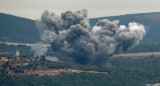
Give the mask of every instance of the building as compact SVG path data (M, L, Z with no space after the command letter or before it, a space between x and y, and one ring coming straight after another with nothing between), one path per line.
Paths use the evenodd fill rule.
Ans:
M16 52L16 56L15 54L16 58L17 61L20 60L20 53L18 49Z
M0 61L5 61L5 62L9 60L5 57L1 57Z
M20 53L18 49L16 52L16 57L19 57L20 55Z

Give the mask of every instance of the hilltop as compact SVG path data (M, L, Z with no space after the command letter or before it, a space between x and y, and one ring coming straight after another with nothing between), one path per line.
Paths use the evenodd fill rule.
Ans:
M37 28L36 28L34 20L32 20L20 17L15 16L2 13L0 13L0 41L18 42L21 43L34 43L40 41L39 33Z

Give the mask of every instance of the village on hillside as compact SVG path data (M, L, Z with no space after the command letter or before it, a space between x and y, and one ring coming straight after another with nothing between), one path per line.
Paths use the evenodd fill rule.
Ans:
M15 56L5 57L1 57L0 62L0 68L1 72L0 73L4 72L6 74L13 75L11 76L16 75L29 75L36 74L40 76L51 75L61 75L63 73L80 73L84 72L89 73L98 73L107 74L107 72L89 71L87 71L72 69L65 69L67 68L59 69L60 68L56 69L47 69L47 67L45 64L43 65L36 64L41 62L39 61L45 60L45 56L40 56L35 58L33 57L28 57L20 56L20 53L18 49L15 54Z

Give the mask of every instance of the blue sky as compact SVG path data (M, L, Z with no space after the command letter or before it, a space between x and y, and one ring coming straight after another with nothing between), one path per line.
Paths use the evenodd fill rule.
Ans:
M49 10L50 12L54 12L58 15L60 15L61 12L68 10L74 10L72 11L83 9L88 9L89 18L99 17L110 16L120 15L127 14L135 13L154 12L159 12L160 10L160 0L0 0L0 12L11 14L18 16L24 17L32 19L39 19L41 15L41 13L45 10Z

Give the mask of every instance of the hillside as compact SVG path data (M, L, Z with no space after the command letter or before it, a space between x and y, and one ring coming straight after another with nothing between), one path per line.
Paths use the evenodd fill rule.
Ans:
M36 28L35 24L33 20L31 20L24 18L19 17L6 14L0 13L0 41L18 42L25 43L34 43L40 40L38 30Z
M20 62L18 59L14 60L13 61L11 57L8 63L8 61L2 65L2 67L0 70L0 86L144 86L147 84L154 83L158 83L160 80L159 72L160 70L160 60L155 59L137 60L110 60L111 65L109 66L111 67L106 67L90 65L74 65L62 63L52 62L48 61L44 59L36 60L32 58L25 57L20 59L21 60ZM27 63L25 62L29 63L27 65L23 65Z
M39 41L40 40L38 30L37 30L35 25L34 20L32 20L15 16L2 13L0 13L0 41L18 42L25 43L34 43ZM132 14L118 16L102 17L98 18L94 18L90 19L90 22L91 26L95 25L96 22L100 19L118 20L120 20L120 24L127 25L128 25L129 22L137 22L143 24L147 30L147 34L146 35L142 41L143 43L147 43L160 42L159 36L160 34L160 12L153 12L155 13L150 13Z

